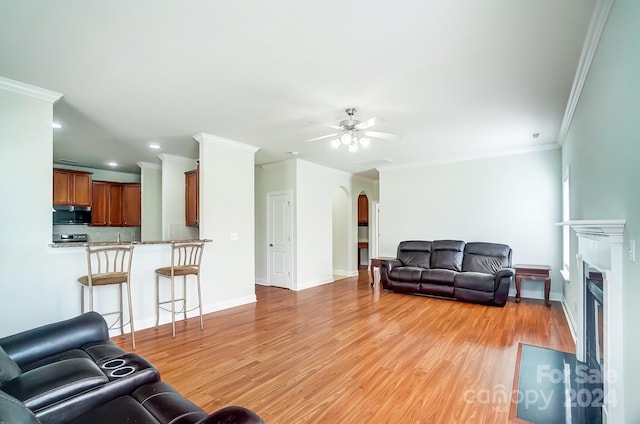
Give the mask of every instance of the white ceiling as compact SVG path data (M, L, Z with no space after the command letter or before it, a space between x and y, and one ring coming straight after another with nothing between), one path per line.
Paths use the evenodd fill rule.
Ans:
M255 163L262 164L290 158L287 152L298 151L301 159L371 177L371 169L381 165L398 165L536 147L556 143L595 0L348 0L301 1L129 0L0 0L0 75L65 94L54 107L54 118L64 126L54 132L54 160L73 159L83 166L106 168L105 161L116 160L121 171L138 172L137 161L158 162L158 152L197 157L197 143L191 136L203 132L258 146ZM397 141L374 140L369 148L354 154L331 148L328 140L307 143L303 140L334 132L324 124L336 124L345 117L344 108L357 107L356 119L379 118L374 130L401 134ZM160 143L162 150L154 152L147 147L150 142Z

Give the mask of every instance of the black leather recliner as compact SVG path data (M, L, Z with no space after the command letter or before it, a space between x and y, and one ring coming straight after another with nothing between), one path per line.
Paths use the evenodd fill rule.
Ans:
M78 317L40 327L0 339L0 423L111 423L126 422L149 423L205 423L214 422L237 423L263 423L255 413L241 407L230 407L209 415L179 394L167 384L160 381L159 371L141 356L126 352L110 341L107 325L102 316L94 312L89 312Z
M418 241L402 241L398 247L396 260L381 260L381 280L383 288L399 292L436 296L489 305L505 306L513 273L511 260L512 250L508 245L492 243L476 242L465 243L464 241L454 240Z

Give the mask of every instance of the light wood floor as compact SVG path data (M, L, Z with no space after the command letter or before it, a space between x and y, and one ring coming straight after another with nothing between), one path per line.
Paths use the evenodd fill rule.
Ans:
M555 301L550 309L540 301L526 300L517 305L510 299L504 308L482 306L447 300L386 292L369 286L367 272L362 270L359 276L298 292L256 285L257 303L206 315L204 331L200 331L197 318L178 323L176 339L172 339L170 325L136 332L137 352L157 366L163 379L201 407L210 412L227 405L242 405L255 411L269 424L284 423L508 423L510 403L499 396L512 390L518 344L525 343L572 352L574 347L560 304ZM130 351L129 340L116 337L114 341Z

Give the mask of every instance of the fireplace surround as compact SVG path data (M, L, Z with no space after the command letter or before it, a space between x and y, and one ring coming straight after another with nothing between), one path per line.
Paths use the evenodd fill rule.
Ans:
M604 422L619 423L625 422L624 397L623 328L623 281L622 276L624 220L573 220L562 224L569 225L576 232L578 239L577 268L577 278L571 278L571 284L576 284L576 312L574 316L569 312L569 320L576 338L576 353L578 361L599 361L602 368L602 382L604 386L604 395L603 414ZM588 327L587 322L600 323L601 328ZM565 311L571 310L565 303ZM602 301L598 307L597 297Z

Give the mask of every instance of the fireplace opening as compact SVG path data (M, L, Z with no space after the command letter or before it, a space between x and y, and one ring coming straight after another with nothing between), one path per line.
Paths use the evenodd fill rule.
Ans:
M585 378L580 379L582 393L589 394L592 401L604 393L603 367L605 354L604 343L604 273L584 262L584 365L583 374ZM583 411L585 422L590 423L602 423L602 404L592 402L590 406Z

